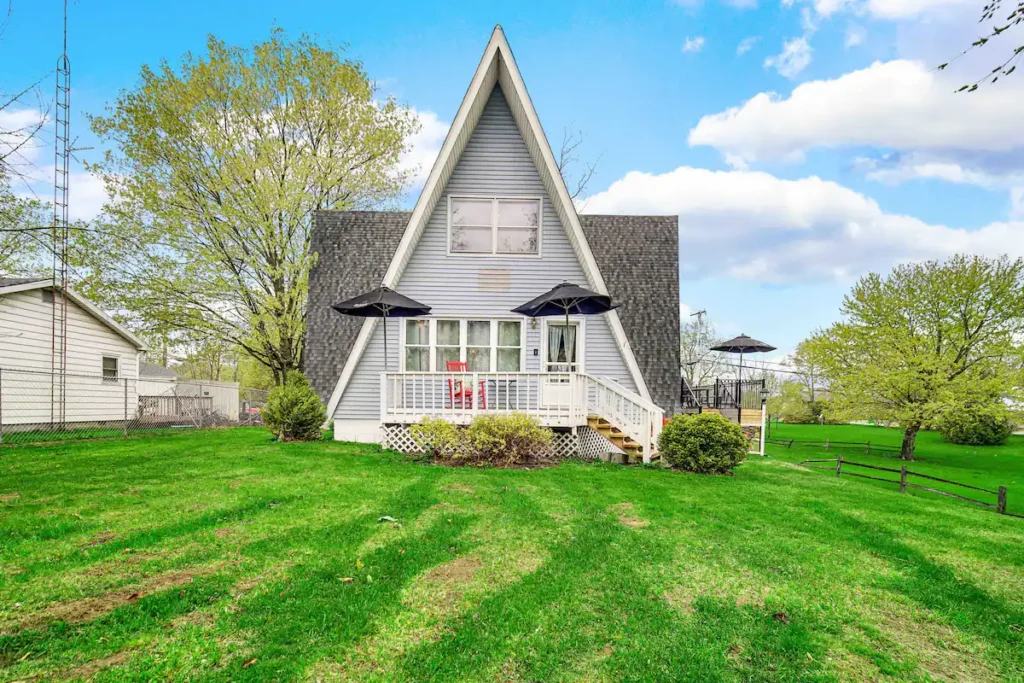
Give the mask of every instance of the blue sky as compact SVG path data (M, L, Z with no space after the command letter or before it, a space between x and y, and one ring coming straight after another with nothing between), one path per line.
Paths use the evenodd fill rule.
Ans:
M977 3L966 0L693 0L681 2L494 2L484 3L214 2L140 3L82 0L71 2L69 51L73 65L73 125L82 147L94 144L82 113L99 113L120 89L133 86L140 66L202 50L208 32L237 45L262 40L273 25L347 44L349 55L362 61L382 90L421 112L425 128L410 159L427 166L455 112L494 24L503 25L543 124L556 148L566 128L585 134L582 157L599 162L583 211L679 213L681 226L682 303L686 310L706 309L723 334L745 332L788 350L811 331L836 319L842 295L858 275L906 260L943 257L956 251L1020 253L1024 247L1024 130L1024 80L1010 78L967 97L951 95L955 86L988 70L1002 47L956 61L948 73L933 71L975 37ZM60 50L60 3L56 0L14 0L12 18L0 42L0 91L11 91L42 76L44 98L53 90L49 72ZM72 199L80 216L96 212L103 200L102 188L84 175L76 176ZM34 160L45 168L50 152L44 147ZM44 196L50 192L43 181L33 188Z

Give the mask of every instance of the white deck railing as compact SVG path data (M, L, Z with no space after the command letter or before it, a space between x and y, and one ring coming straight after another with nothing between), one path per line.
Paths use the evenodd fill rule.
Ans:
M578 427L586 425L588 416L602 417L642 446L644 461L649 462L661 430L663 411L651 402L611 381L580 373L513 372L509 373L458 372L388 372L380 375L380 416L383 423L413 424L427 417L440 418L458 424L469 424L475 416L520 412L537 417L542 425L550 427Z

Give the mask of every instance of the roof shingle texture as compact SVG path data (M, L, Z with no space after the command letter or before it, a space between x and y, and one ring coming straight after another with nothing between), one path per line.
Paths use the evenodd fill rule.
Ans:
M680 378L678 240L678 217L670 216L580 215L580 221L613 301L619 304L619 315L654 402L671 414L677 409ZM311 251L318 256L310 277L305 368L310 381L325 402L329 399L362 324L362 319L339 315L331 309L331 305L379 286L411 216L409 212L323 211L316 213L311 240Z

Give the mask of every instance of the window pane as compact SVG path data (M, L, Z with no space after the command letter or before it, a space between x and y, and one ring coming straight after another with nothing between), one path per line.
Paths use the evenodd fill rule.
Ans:
M516 372L520 371L520 349L497 349L497 371L502 372Z
M498 323L498 346L503 347L517 347L521 345L520 339L521 325L519 322L509 322L503 321Z
M490 346L490 321L469 321L468 326L468 338L467 345L474 346Z
M537 242L537 230L526 228L500 228L498 231L498 242L497 247L498 253L519 253L534 254L538 253Z
M490 372L490 347L469 347L467 350L467 357L468 369L471 371L484 372Z
M539 223L539 203L535 200L518 201L512 200L500 200L498 204L498 226L538 227Z
M436 367L437 371L448 371L447 362L459 362L460 358L460 350L458 346L454 347L437 347L436 352Z
M451 203L451 225L456 226L492 226L492 202L488 199L483 200L475 199L453 199Z
M429 345L429 328L428 321L418 320L408 320L406 323L406 344L411 345Z
M437 321L437 345L444 345L459 346L459 329L460 325L459 321Z
M482 228L456 227L452 227L452 238L451 251L456 252L483 253L490 253L492 250L492 229L489 227Z
M406 370L416 372L429 370L429 350L426 348L417 348L407 347L405 351L406 356Z

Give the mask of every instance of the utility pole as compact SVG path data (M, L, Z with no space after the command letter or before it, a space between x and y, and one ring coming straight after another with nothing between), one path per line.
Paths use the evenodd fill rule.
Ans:
M696 354L695 359L692 363L693 369L693 375L694 385L702 376L702 363L703 359L702 346L703 320L707 312L705 308L701 310L691 313L690 318L697 316L697 325Z

